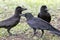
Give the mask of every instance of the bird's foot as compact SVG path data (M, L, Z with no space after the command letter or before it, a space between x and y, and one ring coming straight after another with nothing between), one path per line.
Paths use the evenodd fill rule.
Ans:
M53 34L52 36L54 37L56 35Z
M39 36L42 38L43 36L44 35Z
M38 36L36 35L37 33L36 31L33 35L34 36Z
M44 37L43 36L43 33L42 36L40 32L35 32L37 33L33 36L36 36L40 38Z
M9 36L19 36L16 34L9 34Z

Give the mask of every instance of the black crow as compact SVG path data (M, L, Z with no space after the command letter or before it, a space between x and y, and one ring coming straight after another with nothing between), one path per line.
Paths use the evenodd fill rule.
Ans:
M11 35L13 34L11 32L10 34L10 29L17 25L19 23L21 15L20 17L20 14L22 14L22 11L26 10L26 9L19 6L17 6L15 10L15 14L11 17L5 20L1 21L0 22L0 28L6 28L10 36Z
M60 31L55 28L47 22L44 20L40 18L35 17L30 13L25 13L27 14L23 14L20 16L25 16L27 20L28 25L34 30L34 34L36 34L36 29L40 29L42 32L41 38L43 36L44 32L44 30L48 30L57 35L60 36Z
M48 12L47 6L45 5L43 5L40 10L40 14L39 12L38 17L48 22L52 21L51 20L51 16Z

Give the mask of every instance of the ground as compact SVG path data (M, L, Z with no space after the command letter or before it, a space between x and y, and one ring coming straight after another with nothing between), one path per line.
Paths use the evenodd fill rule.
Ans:
M48 11L51 15L51 19L52 17L50 24L54 26L52 27L58 28L56 29L60 30L60 0L42 0L44 1L40 0L0 0L0 21L5 20L14 15L15 8L18 6L22 6L21 7L29 9L26 11L22 12L23 14L27 12L31 12L36 18L38 14L41 6L44 5L46 5L48 7ZM7 29L1 28L0 29L0 40L60 40L60 37L56 35L55 36L51 33L50 32L45 30L44 36L42 38L40 37L41 35L41 31L39 30L37 30L37 34L36 35L38 36L33 36L33 30L31 28L27 31L24 31L29 28L29 24L28 26L26 22L25 23L26 20L23 16L21 19L21 22L13 28L11 29L11 33L16 34L18 35L16 36L9 36L9 35L6 30ZM25 33L24 34L24 32L25 32Z

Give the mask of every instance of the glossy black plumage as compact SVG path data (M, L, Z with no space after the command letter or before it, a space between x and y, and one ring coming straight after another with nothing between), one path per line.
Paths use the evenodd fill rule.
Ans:
M0 22L0 28L6 28L10 36L11 35L13 34L11 32L10 34L10 29L16 26L20 21L20 16L21 18L20 14L22 14L22 11L26 10L26 9L19 6L17 6L15 10L15 14L11 17L5 20L1 21Z
M55 28L47 22L40 18L38 18L34 17L31 13L25 13L27 14L23 14L20 16L25 16L27 20L28 21L26 21L29 26L34 30L34 34L36 34L36 29L40 29L42 32L41 38L43 36L44 32L44 30L48 30L57 35L60 36L60 31Z
M41 18L46 21L49 22L51 21L51 16L48 12L47 6L45 5L43 5L40 10L40 13L38 15L39 18Z

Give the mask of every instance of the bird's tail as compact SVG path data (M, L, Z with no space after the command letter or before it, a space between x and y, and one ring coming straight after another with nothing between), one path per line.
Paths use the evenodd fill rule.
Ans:
M51 33L55 34L59 36L60 36L60 31L59 30L54 28L53 26L51 30L50 28Z

